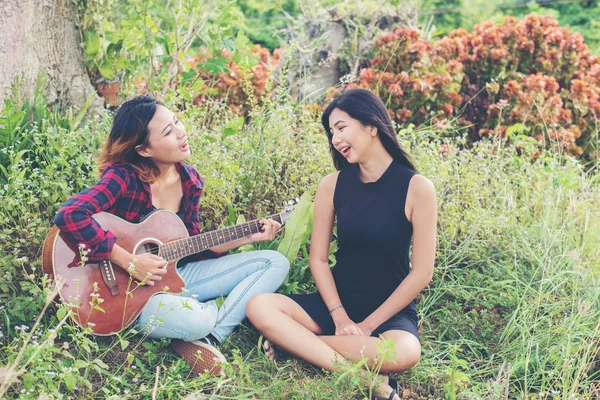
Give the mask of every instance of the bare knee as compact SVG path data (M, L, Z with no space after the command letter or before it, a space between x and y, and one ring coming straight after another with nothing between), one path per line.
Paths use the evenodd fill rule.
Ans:
M246 309L247 317L258 330L269 325L270 320L269 316L278 309L278 297L282 295L271 293L262 293L251 298L247 304Z
M410 369L416 365L420 359L420 353L418 354L407 354L399 355L395 357L390 361L385 362L381 369L385 373L397 373L405 371Z
M400 334L389 335L384 334L385 338L393 340L394 344L395 355L390 356L391 360L385 360L381 369L383 373L396 373L408 370L415 366L419 362L421 354L421 345L418 339L408 332L403 332Z

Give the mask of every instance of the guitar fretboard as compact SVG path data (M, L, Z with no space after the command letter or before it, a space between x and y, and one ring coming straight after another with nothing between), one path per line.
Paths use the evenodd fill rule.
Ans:
M164 244L159 247L159 256L168 261L172 261L207 250L214 247L240 239L261 231L262 226L257 219L242 224L200 234L187 238L178 240ZM272 219L282 224L281 216L279 214L268 217L263 219Z

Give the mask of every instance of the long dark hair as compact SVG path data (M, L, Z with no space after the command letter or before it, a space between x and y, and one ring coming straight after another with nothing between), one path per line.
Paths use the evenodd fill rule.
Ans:
M333 162L337 170L341 170L350 164L335 148L332 143L332 136L329 120L330 115L334 109L338 109L347 113L350 117L359 121L364 126L372 126L377 128L378 135L386 151L397 161L414 171L417 171L409 155L401 148L396 136L392 123L387 110L380 98L371 92L364 89L355 88L346 90L332 100L323 113L322 118L322 124L327 134Z
M103 173L107 165L113 163L129 163L139 174L142 181L152 182L160 175L160 171L151 159L139 155L136 150L137 146L149 146L149 133L148 126L156 111L158 105L164 104L149 96L138 96L124 103L119 109L115 117L111 131L100 155L97 166L99 175Z

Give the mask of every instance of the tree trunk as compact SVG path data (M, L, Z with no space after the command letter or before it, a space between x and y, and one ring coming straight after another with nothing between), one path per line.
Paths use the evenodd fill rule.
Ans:
M83 54L79 32L76 23L76 6L73 0L0 0L0 65L0 110L4 105L4 100L11 95L11 86L17 79L21 80L20 93L24 98L31 99L35 88L37 78L40 73L45 73L47 78L46 93L48 103L52 105L59 103L63 106L73 106L82 107L90 96L94 96L91 106L92 109L102 108L102 103L91 84L83 62Z

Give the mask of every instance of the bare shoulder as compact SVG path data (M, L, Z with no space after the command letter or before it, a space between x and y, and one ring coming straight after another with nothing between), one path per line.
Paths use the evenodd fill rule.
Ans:
M414 175L410 182L408 192L408 197L418 201L430 198L435 198L436 192L434 184L427 178L422 175L416 174L418 175Z
M413 217L420 215L435 215L437 208L437 201L435 188L432 182L427 178L421 175L414 175L409 184L405 209L406 215L409 221L414 222Z
M329 174L322 178L319 184L318 189L320 191L333 193L335 189L337 181L337 177L338 177L340 171L336 171L336 172Z
M319 188L317 189L317 193L328 194L332 195L335 190L335 186L337 183L337 178L341 171L337 171L323 177L319 183Z
M339 171L329 174L322 179L319 184L315 198L315 207L320 209L322 205L327 205L327 208L333 208L333 200L335 189L337 182L337 178L339 174Z

